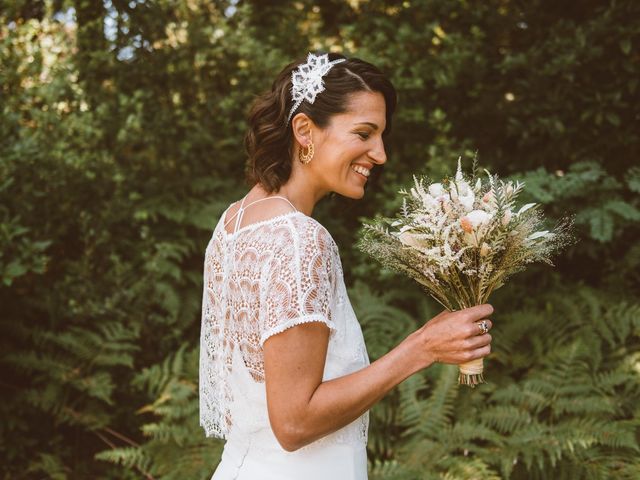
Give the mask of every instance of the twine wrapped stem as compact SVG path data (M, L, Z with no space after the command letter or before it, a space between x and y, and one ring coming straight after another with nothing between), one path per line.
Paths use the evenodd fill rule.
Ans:
M479 384L485 383L483 375L483 359L479 358L463 364L458 365L460 371L458 379L458 383L462 385L466 385L472 388Z

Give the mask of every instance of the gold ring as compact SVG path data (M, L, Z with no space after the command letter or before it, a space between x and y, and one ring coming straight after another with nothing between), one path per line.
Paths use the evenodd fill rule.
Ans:
M482 321L477 323L478 327L480 328L481 334L486 334L489 330L488 324L486 320L484 320Z

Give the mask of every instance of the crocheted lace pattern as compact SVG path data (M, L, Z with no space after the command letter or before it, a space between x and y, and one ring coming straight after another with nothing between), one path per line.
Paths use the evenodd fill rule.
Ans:
M270 428L266 402L263 346L268 337L305 322L323 322L330 328L329 344L323 380L342 376L365 367L369 362L361 330L347 296L338 248L330 234L319 222L297 210L267 220L250 224L231 233L225 230L222 216L214 231L205 253L200 348L200 423L208 436L226 438L232 429L246 435ZM340 442L366 444L369 417L367 412L351 424L315 442Z

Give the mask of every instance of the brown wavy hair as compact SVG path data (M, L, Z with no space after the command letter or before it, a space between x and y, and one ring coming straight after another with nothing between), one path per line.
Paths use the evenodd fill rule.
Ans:
M252 186L259 182L269 193L276 192L287 182L291 174L294 148L294 140L291 123L287 124L287 118L293 105L291 94L291 72L308 59L305 57L289 64L278 74L270 89L258 96L251 106L248 117L249 128L244 139L245 148L248 155L246 174L247 183ZM317 95L313 105L304 100L293 114L304 113L321 129L326 128L330 123L331 117L338 114L346 113L349 94L365 91L381 93L384 97L386 106L386 127L382 135L384 139L391 133L392 118L397 102L397 92L388 78L376 66L357 58L348 58L338 53L328 53L330 62L343 57L347 60L332 66L331 70L323 78L325 90Z

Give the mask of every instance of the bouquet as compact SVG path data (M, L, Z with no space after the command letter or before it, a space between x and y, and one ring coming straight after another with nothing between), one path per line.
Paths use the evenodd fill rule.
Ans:
M378 217L365 223L357 247L385 266L405 274L417 281L429 295L450 311L486 303L491 293L502 286L511 275L524 269L527 264L534 262L544 262L552 266L551 256L572 242L570 231L574 219L570 217L562 218L552 230L541 229L545 219L537 203L528 203L518 207L516 201L525 184L520 182L505 182L485 169L486 176L479 177L476 158L470 178L462 172L460 158L454 179L446 178L438 183L430 183L427 178L414 176L414 186L407 192L404 188L398 192L404 196L401 211L393 218ZM459 366L459 383L473 387L484 382L482 358Z

